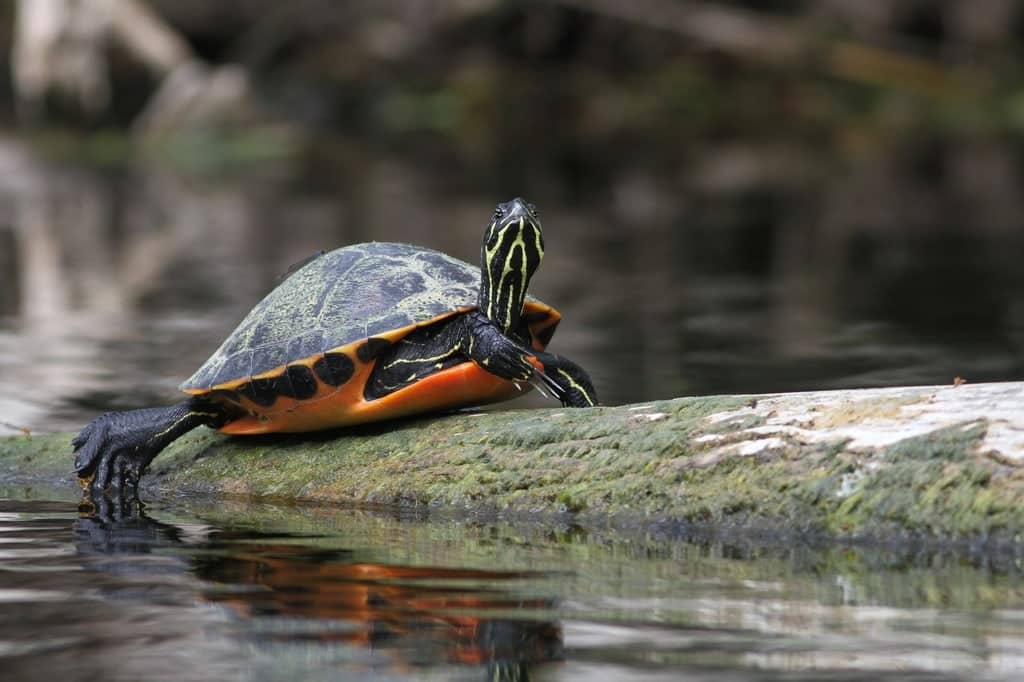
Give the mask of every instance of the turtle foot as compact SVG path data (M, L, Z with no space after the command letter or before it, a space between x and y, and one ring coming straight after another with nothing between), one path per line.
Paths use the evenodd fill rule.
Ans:
M479 311L466 314L461 348L474 362L487 371L499 377L518 384L529 383L545 394L549 393L565 406L576 407L589 407L597 405L596 392L588 375L580 366L564 357L551 353L529 349L507 336Z
M74 450L74 468L83 487L95 492L102 492L109 487L118 492L125 488L135 488L142 473L158 452L150 444L152 439L151 426L166 411L161 409L145 409L126 412L106 413L96 418L85 427L72 442Z
M124 489L136 490L141 477L155 456L171 442L193 428L202 424L218 426L224 422L225 416L223 409L193 398L173 406L164 408L151 408L103 414L93 420L73 439L74 467L82 487L94 493L105 491L109 488L117 495Z
M507 336L490 320L477 310L465 316L464 336L460 342L460 347L469 358L484 370L503 379L519 384L529 383L541 388L557 391L559 386L547 380L542 370L531 361L535 353Z

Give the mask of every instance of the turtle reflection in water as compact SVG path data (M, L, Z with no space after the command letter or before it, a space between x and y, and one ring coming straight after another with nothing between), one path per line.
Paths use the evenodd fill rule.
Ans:
M527 295L527 287L544 254L541 227L535 207L518 198L498 205L483 238L480 269L437 251L405 244L375 242L344 247L315 258L293 273L258 304L199 370L180 387L191 397L173 406L102 414L85 427L73 441L76 472L95 491L135 485L154 457L173 440L202 424L232 435L313 431L507 399L530 384L550 393L567 406L588 407L598 403L589 375L571 360L545 351L561 317L556 309Z
M395 677L483 671L487 680L526 680L546 663L564 658L562 628L549 617L557 604L553 597L520 594L524 585L538 586L552 573L366 561L366 548L336 547L324 536L226 526L214 520L200 519L187 527L156 520L122 497L114 501L98 495L92 508L74 523L74 545L85 569L110 574L104 584L130 579L135 594L160 594L171 585L190 590L180 576L199 579L194 596L201 602L216 604L233 614L230 637L247 634L256 641L270 637L275 647L308 654L310 643L335 666L340 680L350 668L355 676L371 656L374 671ZM92 656L118 644L115 636L107 649L88 649L85 653L87 668ZM160 635L169 640L177 635L173 624Z

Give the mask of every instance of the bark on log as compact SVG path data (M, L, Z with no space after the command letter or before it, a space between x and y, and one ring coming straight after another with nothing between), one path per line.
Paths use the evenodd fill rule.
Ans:
M374 425L336 433L232 439L207 430L182 438L155 461L146 486L165 490L222 493L292 500L443 506L511 513L569 513L583 523L700 523L756 526L848 536L917 534L941 538L986 537L1017 543L1024 528L1024 382L956 386L853 390L772 395L694 397L588 410L555 409L469 413ZM0 478L66 478L71 486L69 435L0 438Z

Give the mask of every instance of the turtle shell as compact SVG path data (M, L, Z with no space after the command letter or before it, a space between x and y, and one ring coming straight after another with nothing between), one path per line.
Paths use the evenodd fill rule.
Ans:
M233 433L275 431L310 430L422 411L433 398L420 388L415 403L396 395L385 410L361 404L361 389L379 352L418 327L477 308L480 268L437 251L409 244L373 242L345 247L318 256L293 273L257 304L206 362L179 389L193 395L210 394L240 405L254 420L237 420L221 430ZM531 297L524 308L535 348L544 348L560 317L557 311ZM469 392L460 403L501 399L498 380L466 364L460 371L482 387L478 399ZM438 408L451 403L438 396Z

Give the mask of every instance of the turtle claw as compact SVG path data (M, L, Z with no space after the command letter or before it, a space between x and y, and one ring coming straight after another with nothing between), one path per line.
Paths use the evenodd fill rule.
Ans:
M119 453L107 452L99 460L97 471L93 484L94 491L105 491L109 489L116 493L121 493L125 486L127 475L124 465L124 457Z
M507 348L499 349L504 352L496 352L482 359L480 363L488 372L516 383L532 383L538 370L530 363L527 355L518 352L518 347L514 345L509 353Z
M488 358L483 364L487 370L499 376L511 380L518 390L522 390L522 384L529 384L546 397L550 395L561 400L563 390L561 386L541 369L531 362L532 355L523 353L514 355L495 355Z
M213 406L191 399L170 407L106 413L96 418L73 439L74 467L82 485L95 493L110 489L113 494L136 490L140 480L153 458L174 439L201 424L217 426L223 423L224 413Z
M97 433L101 430L105 432L103 424L106 415L102 415L88 424L71 442L74 454L74 468L80 480L88 479L95 480L95 476L100 453L100 446L106 439L106 433Z
M558 383L543 371L535 368L534 374L530 381L534 388L544 397L553 397L562 401L563 399L563 389Z

